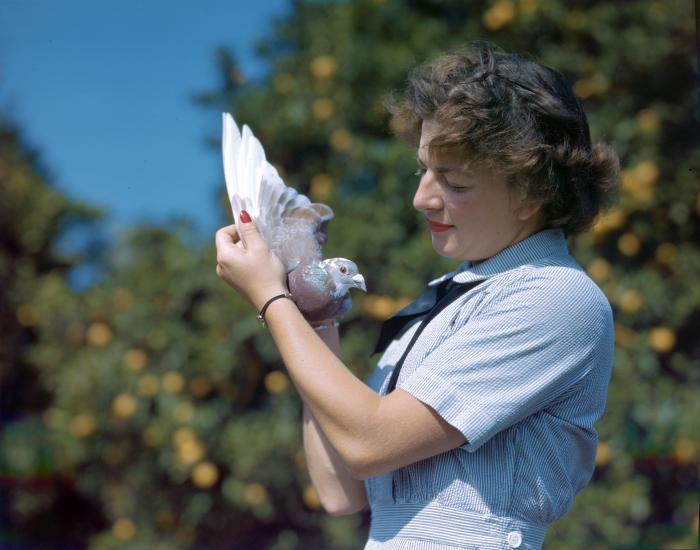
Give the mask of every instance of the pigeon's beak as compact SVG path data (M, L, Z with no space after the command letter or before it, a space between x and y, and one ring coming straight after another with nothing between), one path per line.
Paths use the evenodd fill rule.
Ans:
M357 274L352 277L353 282L356 288L358 288L366 292L366 286L364 278L361 274Z

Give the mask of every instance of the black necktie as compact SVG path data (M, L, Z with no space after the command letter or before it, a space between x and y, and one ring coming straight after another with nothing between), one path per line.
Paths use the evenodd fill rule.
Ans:
M394 366L386 393L393 391L396 385L401 368L406 357L421 333L427 325L436 315L457 298L482 282L478 281L467 283L456 283L451 280L447 280L434 287L430 288L416 300L390 318L383 324L375 351L384 351L388 345L407 323L419 316L426 315L405 349L401 357Z
M408 305L384 321L381 327L379 337L372 355L376 353L382 353L407 324L413 320L429 312L447 293L454 286L460 286L451 279L447 279L437 285L430 287L421 295Z

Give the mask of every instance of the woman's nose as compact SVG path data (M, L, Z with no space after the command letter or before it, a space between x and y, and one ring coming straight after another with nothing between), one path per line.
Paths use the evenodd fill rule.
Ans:
M413 205L415 209L420 211L439 210L443 207L442 199L439 195L439 188L434 177L430 171L426 171L421 177L419 184L413 199Z

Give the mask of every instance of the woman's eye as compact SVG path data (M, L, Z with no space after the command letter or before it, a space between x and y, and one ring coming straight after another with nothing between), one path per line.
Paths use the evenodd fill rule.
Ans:
M445 180L445 185L451 190L455 192L463 192L465 191L470 188L466 186L461 186L453 185L446 181Z
M453 185L443 176L439 178L440 182L452 191L457 192L463 192L469 189L471 187L467 186ZM414 174L414 175L420 178L427 172L427 168L420 166L419 167Z

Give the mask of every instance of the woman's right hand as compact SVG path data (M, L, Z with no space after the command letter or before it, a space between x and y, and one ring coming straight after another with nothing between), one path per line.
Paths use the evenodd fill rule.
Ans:
M241 233L247 247L242 247L242 242L235 225L226 226L218 230L216 234L217 262L216 274L230 285L259 311L266 302L273 296L287 292L286 279L286 271L280 259L270 250L247 213L244 210L241 214Z

